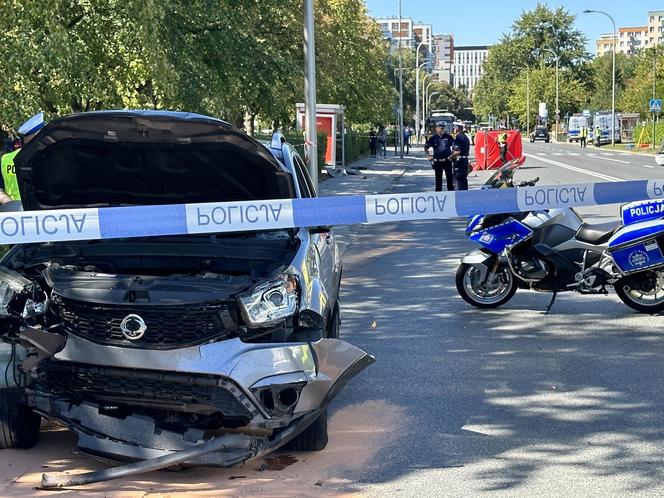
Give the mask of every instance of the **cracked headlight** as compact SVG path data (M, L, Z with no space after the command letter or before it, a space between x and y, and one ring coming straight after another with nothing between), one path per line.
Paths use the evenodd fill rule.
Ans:
M297 281L293 275L283 275L282 277L259 285L253 288L250 293L239 296L242 314L248 327L260 327L272 325L290 316L294 315L297 310L298 304Z

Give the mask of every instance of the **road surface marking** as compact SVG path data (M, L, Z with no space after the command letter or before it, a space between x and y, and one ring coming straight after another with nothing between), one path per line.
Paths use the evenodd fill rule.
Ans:
M578 156L581 154L573 152L569 152L568 154L572 156Z
M632 164L628 161L627 161L616 159L605 157L601 157L595 154L590 153L592 154L588 154L588 156L598 159L626 164Z
M616 155L612 153L602 152L601 154L605 156L611 156Z
M537 154L537 155L544 156L547 154L545 153L540 153L542 152L538 153Z
M646 168L653 169L654 167L655 166L649 165L644 165L646 164L642 165Z
M546 158L534 156L527 156L537 160L545 162L573 171L596 177L608 181L612 182L616 182L623 181L622 179L580 168L556 161Z
M560 156L566 155L563 153L557 152L555 152L551 155Z

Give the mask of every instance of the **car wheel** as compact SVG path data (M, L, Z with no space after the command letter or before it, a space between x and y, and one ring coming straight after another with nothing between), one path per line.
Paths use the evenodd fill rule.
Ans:
M0 449L4 449L19 448L24 449L31 448L39 441L41 417L29 407L22 403L22 391L15 389L0 389Z
M328 442L327 417L327 410L324 410L318 418L308 427L294 438L284 445L282 449L293 451L320 451L324 449Z

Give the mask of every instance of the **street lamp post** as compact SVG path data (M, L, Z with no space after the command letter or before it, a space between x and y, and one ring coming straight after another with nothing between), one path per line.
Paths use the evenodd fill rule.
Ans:
M399 55L398 53L399 69L399 120L398 139L400 154L400 158L403 158L404 153L403 132L403 78L402 55L401 51L402 33L401 0L398 0L399 33L398 47Z
M425 99L425 88L426 80L427 78L433 76L431 75L433 74L429 73L422 78L422 87L421 94L422 102L421 109L422 111L420 119L420 131L424 127L425 117L426 119L425 104L426 104Z
M589 10L587 9L582 12L585 13L595 13L602 14L606 16L611 20L613 27L613 39L612 62L612 112L611 135L611 144L615 146L615 91L616 69L615 65L616 53L617 36L616 29L616 25L614 19L607 13L603 11L593 10Z
M424 39L417 45L416 52L416 120L416 139L420 140L419 139L420 129L420 115L419 92L419 67L420 69L419 60L419 51L422 45L431 41L432 37L427 38L429 39ZM423 65L429 62L426 62L421 65Z
M430 106L431 99L434 95L438 95L442 92L432 92L432 93L428 95L427 102L427 108L431 107Z
M526 103L527 121L527 137L529 137L530 133L530 92L529 73L529 69L526 65L526 69L527 91L526 99L527 99Z
M545 48L543 50L550 52L554 55L556 64L555 73L555 104L556 108L555 113L556 124L555 135L555 140L558 141L559 121L560 114L559 103L559 56L554 50Z
M314 187L318 192L317 136L316 129L316 80L314 30L314 19L313 0L304 0L304 58L305 64L304 79L305 101L305 131L306 137L305 141L306 155L309 173Z
M429 102L428 97L427 99L428 94L428 90L430 86L434 84L436 82L431 82L425 87L424 96L423 106L424 108L424 116L427 116L430 111Z

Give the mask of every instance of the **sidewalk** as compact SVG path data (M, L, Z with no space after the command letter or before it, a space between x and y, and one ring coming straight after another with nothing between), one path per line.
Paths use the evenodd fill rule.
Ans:
M411 148L411 153L402 159L398 156L388 154L387 158L363 158L346 167L359 172L359 174L350 174L346 176L331 177L319 183L319 196L352 195L366 195L387 193L391 192L398 181L413 165L417 158L422 159L422 153L420 148ZM336 226L334 231L340 245L342 255L363 229L363 226L352 225L350 226Z

